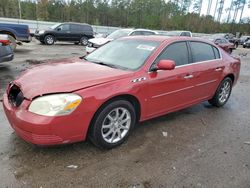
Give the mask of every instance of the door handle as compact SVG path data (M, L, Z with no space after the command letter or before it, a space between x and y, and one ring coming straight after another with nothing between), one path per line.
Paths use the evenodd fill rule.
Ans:
M217 72L222 70L222 68L220 67L216 68L215 71L217 71Z
M193 75L187 75L183 77L186 79L190 79L194 77Z

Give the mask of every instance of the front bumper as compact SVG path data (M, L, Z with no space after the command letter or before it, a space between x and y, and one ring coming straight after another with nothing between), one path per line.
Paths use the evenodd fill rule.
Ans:
M30 103L31 102L25 99L18 108L14 107L10 104L8 99L7 94L4 94L3 101L3 105L5 113L10 124L17 134L26 141L38 145L55 145L71 143L76 142L83 141L85 140L87 131L88 131L89 119L84 119L82 114L76 112L66 116L53 117L49 117L37 115L32 113L27 110Z
M44 36L45 38L44 34L41 34L35 33L34 36L37 40L42 41L44 41Z

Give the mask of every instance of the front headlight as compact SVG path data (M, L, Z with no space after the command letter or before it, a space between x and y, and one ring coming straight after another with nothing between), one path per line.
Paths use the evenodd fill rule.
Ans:
M37 33L41 34L44 34L45 30L41 30Z
M40 115L49 116L58 116L67 115L71 113L78 107L82 100L82 99L79 95L73 94L54 94L50 95L44 96L34 99L30 105L28 110L33 113Z

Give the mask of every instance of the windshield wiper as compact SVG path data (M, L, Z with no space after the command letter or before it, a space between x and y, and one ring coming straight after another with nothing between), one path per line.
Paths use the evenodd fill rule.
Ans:
M128 68L122 66L111 64L105 63L101 61L95 60L90 60L84 57L82 57L80 58L90 62L101 65L113 68L118 69L128 70Z

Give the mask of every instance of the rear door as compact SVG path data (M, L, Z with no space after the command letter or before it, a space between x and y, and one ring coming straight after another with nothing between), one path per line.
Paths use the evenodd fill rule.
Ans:
M176 63L176 67L174 70L166 71L157 71L149 72L148 85L147 91L149 95L148 104L148 115L149 117L172 111L181 108L190 104L195 100L194 94L194 87L193 70L192 65L188 64L190 60L188 47L186 41L173 43L167 46L163 52L158 56L154 63L157 64L161 60L174 60Z
M75 24L71 24L70 26L71 36L71 40L74 41L80 41L81 35L83 32L83 26Z
M191 63L194 70L193 74L194 78L193 79L195 82L195 87L193 95L198 100L202 100L207 99L214 95L215 92L218 86L222 76L222 73L225 67L222 61L220 52L219 51L216 47L207 43L196 41L190 41L189 43L191 51L192 57L192 61Z

